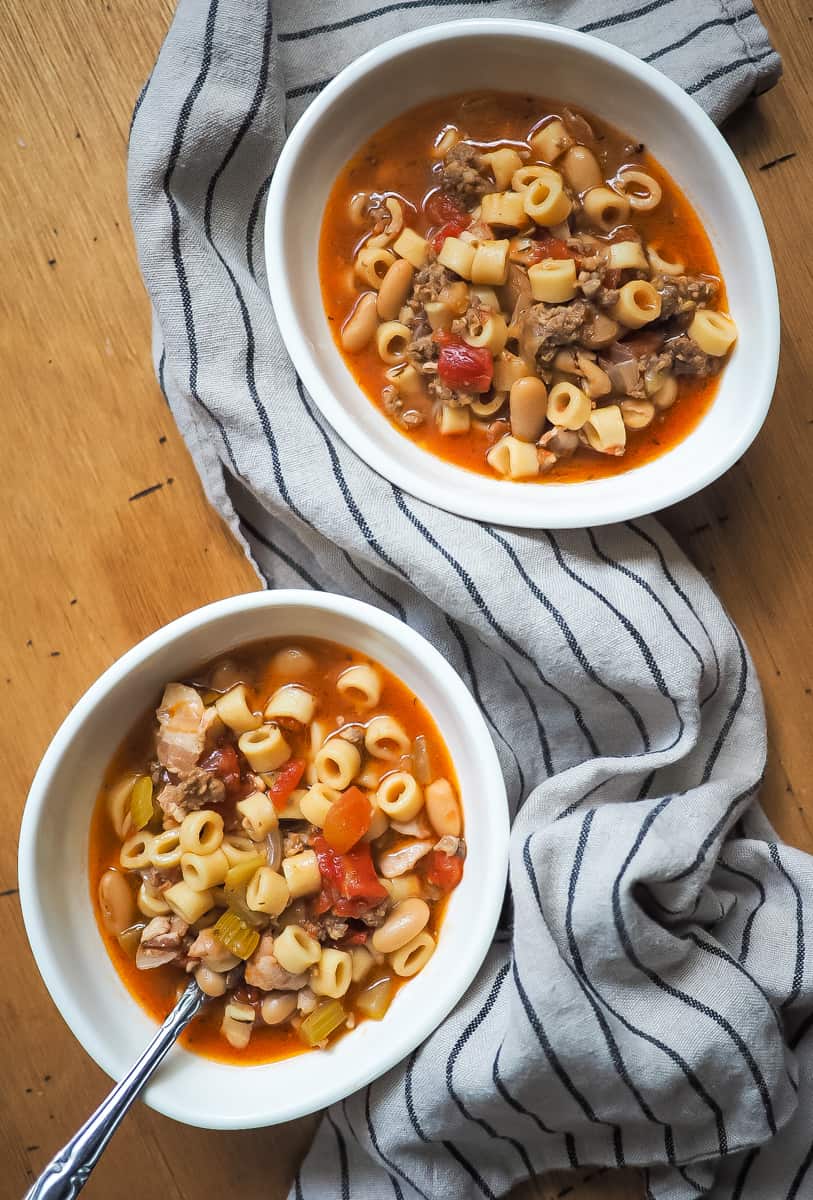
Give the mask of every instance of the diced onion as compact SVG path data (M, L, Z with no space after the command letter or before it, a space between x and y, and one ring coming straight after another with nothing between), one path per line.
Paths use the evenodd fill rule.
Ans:
M266 860L267 864L273 870L278 870L282 861L282 840L279 828L274 828L268 834L266 840Z
M423 734L418 734L413 741L413 764L415 777L423 787L431 781L431 767L426 739Z
M391 1002L393 993L393 979L389 976L385 976L368 985L356 998L355 1009L365 1016L377 1020L381 1020L385 1014Z

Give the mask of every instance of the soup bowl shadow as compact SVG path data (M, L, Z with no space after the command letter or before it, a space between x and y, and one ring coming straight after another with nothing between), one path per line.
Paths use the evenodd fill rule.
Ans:
M304 385L336 432L366 462L389 481L433 505L470 518L530 528L581 528L643 516L686 498L715 480L743 455L764 422L773 392L779 357L779 311L772 258L761 217L747 180L722 135L693 99L667 77L625 51L593 37L543 23L484 18L437 25L388 41L347 66L313 101L293 129L280 156L270 187L265 222L265 251L270 293L281 335ZM357 385L334 342L322 302L318 268L318 235L328 195L339 170L366 139L393 118L423 101L483 88L537 94L582 105L645 144L687 195L711 238L727 288L729 309L740 335L712 405L687 437L655 460L611 477L572 483L511 482L470 472L428 453L397 431Z
M472 982L491 944L504 897L508 858L508 808L500 765L483 717L461 679L439 652L404 623L364 603L331 594L280 590L232 597L187 614L148 637L112 665L79 700L54 737L34 778L24 811L19 844L19 888L26 931L40 973L63 1018L85 1049L112 1078L119 1079L132 1065L156 1030L153 1022L126 989L107 954L95 921L88 870L90 821L103 776L117 748L140 715L156 704L166 681L185 677L198 665L248 642L270 637L318 637L350 646L389 669L424 702L448 748L459 778L468 854L462 881L450 898L435 952L424 969L399 989L383 1021L365 1021L330 1048L267 1064L240 1066L209 1060L177 1046L149 1084L143 1098L151 1107L179 1121L206 1128L237 1129L271 1125L314 1112L365 1086L404 1058L444 1020Z

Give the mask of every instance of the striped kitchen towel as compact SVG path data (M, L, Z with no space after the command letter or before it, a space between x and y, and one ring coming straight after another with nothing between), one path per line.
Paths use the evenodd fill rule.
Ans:
M807 856L778 842L757 802L767 736L758 684L742 641L715 596L653 519L563 534L518 531L465 521L415 500L379 477L335 437L298 381L278 336L264 276L261 230L268 181L287 130L333 72L386 37L437 20L498 13L560 21L622 44L677 79L718 120L778 78L779 61L747 0L651 0L634 8L623 0L402 0L375 8L362 1L183 0L136 108L130 146L130 199L142 270L153 303L157 374L214 503L243 542L268 585L337 590L380 605L426 635L461 672L487 717L504 767L513 817L510 912L475 983L452 1016L407 1061L327 1114L292 1190L302 1200L502 1196L517 1181L552 1167L629 1164L644 1167L649 1197L764 1200L813 1194L811 1114L813 1107L813 865Z

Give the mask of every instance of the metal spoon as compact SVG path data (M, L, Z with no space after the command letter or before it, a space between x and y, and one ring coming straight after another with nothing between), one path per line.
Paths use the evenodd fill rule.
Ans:
M26 1195L25 1200L71 1200L79 1194L119 1124L154 1072L184 1029L200 1010L206 998L193 979L185 989L178 1002L140 1058L75 1135L52 1160Z

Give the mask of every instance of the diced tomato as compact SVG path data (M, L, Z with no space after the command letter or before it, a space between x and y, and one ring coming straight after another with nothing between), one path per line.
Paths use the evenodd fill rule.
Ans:
M435 336L440 345L438 372L441 379L448 387L468 392L483 393L490 389L493 378L493 357L487 347L470 347L461 337L442 331Z
M340 863L340 856L331 850L322 836L313 838L312 845L316 853L322 882L322 889L320 894L313 902L312 906L315 914L321 914L331 910L336 902L341 896L342 873Z
M342 873L340 861L341 856L334 852L327 843L323 835L317 835L312 838L312 845L316 853L323 885L325 889L329 888L338 892L342 877Z
M359 917L371 907L387 897L386 889L378 882L368 843L361 843L345 854L338 854L329 845L324 836L318 835L312 841L322 878L322 892L314 903L314 913L322 913L331 908L336 915L347 917Z
M426 879L428 883L435 885L444 892L450 892L459 884L463 873L463 863L460 857L453 855L448 855L440 851L432 851L427 857Z
M577 257L575 252L570 249L562 239L549 235L543 235L532 241L528 249L528 257L531 264L539 262L545 259L564 259Z
M291 794L299 784L306 766L305 761L298 759L291 759L275 773L274 779L267 792L278 812L285 808Z
M436 254L440 252L447 237L458 237L463 231L466 226L454 221L444 223L431 238L431 244Z
M213 750L200 764L201 769L214 775L222 780L226 788L226 793L230 796L238 794L244 790L241 774L241 768L236 749L233 745L227 743Z
M447 223L454 223L462 229L468 226L470 219L466 210L449 194L441 190L437 190L429 195L424 202L424 212L432 225L443 225Z
M368 830L372 819L372 807L366 796L356 787L350 787L330 806L324 822L324 836L331 848L340 854L344 854L354 846Z
M343 874L341 888L343 896L349 899L355 898L379 901L384 899L389 895L376 876L369 845L365 843L361 843L341 857L341 865Z

